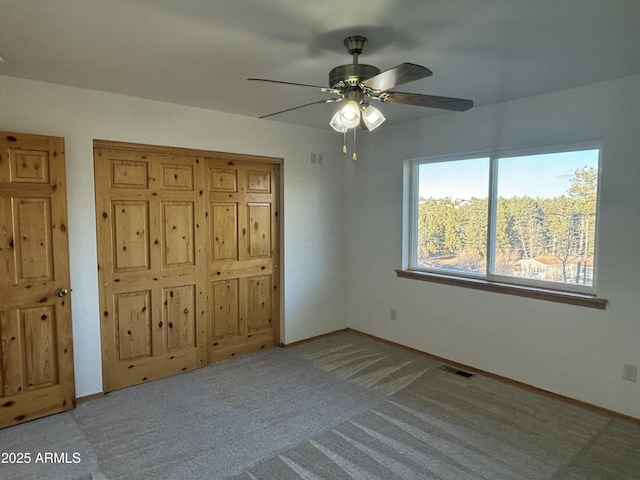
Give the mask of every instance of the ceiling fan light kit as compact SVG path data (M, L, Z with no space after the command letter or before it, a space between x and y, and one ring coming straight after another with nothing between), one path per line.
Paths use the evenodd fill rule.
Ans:
M259 117L264 118L312 105L339 102L346 102L332 117L329 124L334 130L343 134L345 139L348 131L353 129L354 139L353 161L357 158L355 151L355 133L358 126L371 132L385 121L384 114L367 102L367 98L383 102L456 111L464 111L473 107L473 100L388 91L397 86L431 76L432 72L425 67L410 63L404 63L382 72L375 66L358 63L358 57L362 52L367 39L361 35L348 36L344 41L344 46L353 59L351 64L337 66L329 72L329 88L283 81L253 78L247 80L260 81L316 88L322 92L338 96L283 110ZM343 153L347 153L346 142L343 146Z

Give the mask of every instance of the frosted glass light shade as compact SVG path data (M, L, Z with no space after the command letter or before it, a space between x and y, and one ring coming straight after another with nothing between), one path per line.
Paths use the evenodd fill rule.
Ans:
M330 126L336 131L341 133L345 133L348 129L349 128L342 124L340 117L340 110L335 113L330 122Z
M346 132L348 129L355 128L360 124L360 109L358 103L354 101L348 101L345 105L338 110L330 122L330 126L335 130L342 133Z
M374 107L368 104L363 110L362 115L362 119L366 127L370 132L382 124L386 119L382 113Z
M340 120L343 125L348 128L354 128L358 126L360 122L360 111L358 103L352 100L346 103L339 111L340 116Z

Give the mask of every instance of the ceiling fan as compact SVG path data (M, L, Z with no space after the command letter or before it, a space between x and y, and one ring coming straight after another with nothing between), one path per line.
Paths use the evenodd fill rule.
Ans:
M313 105L341 102L345 102L344 106L338 110L331 120L330 125L337 131L345 134L349 129L353 129L355 142L355 129L359 126L370 131L376 128L386 120L382 113L369 104L369 99L383 102L456 111L464 111L473 107L473 101L466 99L389 91L391 88L434 75L428 68L411 63L403 63L382 72L375 66L359 63L358 59L368 38L358 35L346 37L343 44L353 59L352 64L341 65L334 68L329 72L329 87L275 80L256 78L251 78L247 80L316 88L322 92L332 94L337 96L264 115L258 118L265 118ZM343 153L346 153L346 144L343 148ZM356 155L354 150L353 158L355 161Z

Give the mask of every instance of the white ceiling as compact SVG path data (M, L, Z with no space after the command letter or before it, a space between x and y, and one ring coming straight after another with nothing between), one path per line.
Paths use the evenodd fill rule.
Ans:
M346 35L361 34L370 39L360 60L384 70L406 61L431 68L435 76L399 87L394 90L473 99L478 106L640 73L640 0L371 0L367 1L235 0L0 0L0 74L94 89L255 117L328 97L315 89L245 81L248 76L327 86L329 69L352 61L342 44ZM265 119L325 128L335 105L319 105ZM390 122L399 122L441 112L433 109L388 104L380 106Z

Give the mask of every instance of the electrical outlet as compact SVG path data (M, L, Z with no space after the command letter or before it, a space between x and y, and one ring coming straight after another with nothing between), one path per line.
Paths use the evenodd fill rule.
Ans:
M310 160L311 164L316 164L318 163L317 154L315 153L311 153L310 156Z
M391 321L397 321L397 311L394 309L390 309L390 315L389 317Z
M624 364L623 369L623 379L628 381L635 382L637 381L637 366L635 365L628 364Z

